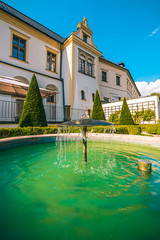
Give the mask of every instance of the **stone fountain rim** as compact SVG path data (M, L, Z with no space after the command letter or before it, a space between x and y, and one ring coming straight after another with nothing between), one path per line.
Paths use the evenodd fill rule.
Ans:
M83 127L98 126L114 126L114 124L113 123L102 120L88 119L82 119L78 120L72 120L62 123L57 126L61 127L65 126L74 127Z

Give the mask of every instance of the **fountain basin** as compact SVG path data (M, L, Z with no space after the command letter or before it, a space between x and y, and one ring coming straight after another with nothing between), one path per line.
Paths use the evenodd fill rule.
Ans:
M1 151L0 160L0 187L1 191L0 200L0 206L1 218L0 231L4 239L14 239L13 236L17 239L51 239L55 238L62 239L96 239L100 238L115 239L120 239L122 235L124 239L144 239L150 236L154 239L159 235L160 213L159 205L160 197L160 149L158 148L136 144L111 140L112 135L108 135L108 140L104 138L104 134L99 134L101 141L96 133L92 135L97 140L88 139L88 157L90 160L88 165L81 164L82 154L81 141L71 140L71 138L81 139L78 134L71 134L71 136L65 135L56 142L56 135L49 137L47 136L37 137L44 141L37 144L31 144L31 139L35 139L37 136L24 138L29 139L30 144L23 146L19 146ZM144 159L149 159L153 164L153 170L150 175L137 171L137 163L139 158ZM20 141L22 142L22 137L19 137ZM125 136L129 138L132 136Z

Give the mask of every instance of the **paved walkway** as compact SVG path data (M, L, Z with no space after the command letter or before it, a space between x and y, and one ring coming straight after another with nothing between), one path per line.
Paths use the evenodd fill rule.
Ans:
M14 128L18 127L18 124L13 124L15 123L11 124L13 123L10 123L6 124L0 124L0 128ZM53 123L54 124L48 124L48 126L55 126L53 125L57 126L57 125Z
M0 124L0 128L14 128L18 127L18 124L13 124L9 123L7 124Z

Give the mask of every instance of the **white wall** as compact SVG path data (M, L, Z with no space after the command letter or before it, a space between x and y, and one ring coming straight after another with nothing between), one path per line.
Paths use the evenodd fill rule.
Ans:
M71 49L72 45L71 44L65 48L62 53L62 77L64 80L64 87L65 101L65 105L69 105L69 95L70 89L69 91L70 86L70 82L71 66Z
M76 45L75 48L75 95L74 104L74 108L84 109L88 109L92 108L93 104L92 99L92 93L96 93L97 88L98 89L97 70L97 60L96 56L95 56L89 52L88 52L85 50ZM82 49L85 52L95 57L94 64L94 74L95 78L92 77L82 73L78 72L79 68L78 63L78 53L79 55L78 49ZM82 100L81 99L81 90L84 90L85 92L86 101Z
M145 110L149 108L152 110L155 110L155 119L157 121L159 120L160 114L159 97L157 96L152 96L148 97L144 97L130 100L127 100L127 103L130 109L131 113L133 108L133 114L136 110L137 112L137 106L139 111L141 111L143 109ZM124 101L118 101L120 102L116 102L103 104L102 105L106 118L107 121L109 119L108 114L109 112L109 116L116 111L121 110L123 102ZM143 102L143 106L142 104ZM154 108L155 105L155 109Z
M54 47L39 39L7 23L2 20L0 20L0 30L2 34L0 36L0 60L26 69L44 74L48 76L54 77L59 79L60 75L60 51ZM11 32L10 27L19 32L31 38L29 40L28 55L28 63L14 59L10 57ZM10 65L2 64L1 62L0 67L0 76L7 76L11 77L20 76L27 78L30 83L31 77L32 79L33 72L26 71L19 68L8 66ZM63 106L63 100L62 102L63 97L62 92L62 82L58 80L37 74L36 75L39 85L39 87L44 88L49 84L53 84L57 87L60 94L58 94L56 99L57 101L57 106ZM46 46L58 52L58 74L51 72L46 70L46 53L47 51Z
M23 31L12 25L7 23L2 20L0 20L0 28L2 33L0 39L0 49L1 57L0 55L1 60L5 61L12 64L22 67L49 75L53 77L59 78L60 68L60 51L54 47L35 37ZM19 32L31 38L29 39L28 56L28 64L22 61L17 60L9 57L10 55L11 34L11 32L10 27ZM46 46L50 48L59 52L58 57L58 64L59 68L58 70L58 74L51 72L46 70Z
M101 100L103 101L105 96L106 97L109 98L111 103L113 101L112 98L114 95L120 97L121 97L122 100L125 96L128 99L136 98L140 96L139 95L132 82L131 78L125 69L117 67L107 62L100 60L100 69L99 73L100 85L100 90ZM106 71L107 73L107 82L102 81L102 71ZM127 89L127 80L129 80L132 86L132 92L128 92L130 91ZM116 85L116 75L120 76L120 86Z

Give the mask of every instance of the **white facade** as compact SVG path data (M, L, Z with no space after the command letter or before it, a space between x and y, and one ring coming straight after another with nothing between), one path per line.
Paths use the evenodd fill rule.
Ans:
M1 2L0 5L0 32L2 33L0 39L0 76L12 77L26 83L30 83L33 73L35 73L40 88L55 90L59 93L53 103L62 110L67 105L76 110L76 116L72 109L71 113L72 117L80 117L80 110L84 113L87 109L91 110L93 106L93 102L96 91L98 88L102 102L109 101L109 102L116 101L121 98L127 97L129 99L136 98L140 96L139 92L128 70L121 65L113 63L102 57L102 53L98 50L93 41L93 33L89 27L86 17L83 21L78 23L76 32L72 32L69 38L65 39L19 12L13 11L11 7ZM20 55L14 56L14 51L17 47L17 55L20 50L21 39L25 41L25 56L23 60L20 59ZM48 52L55 57L55 64L53 69L48 65L50 60L48 57ZM5 96L5 99L12 100L16 100L19 96ZM103 70L107 73L107 77L106 81L102 81L102 74ZM20 43L15 47L13 37L18 37ZM116 85L116 78L117 74L120 78L120 85ZM43 104L48 104L45 99ZM0 99L3 99L3 95L1 94Z
M0 19L0 29L3 33L0 38L0 60L8 64L0 63L0 76L7 76L15 78L18 76L24 78L30 82L33 75L36 71L36 76L40 87L45 89L47 85L51 84L57 88L60 93L57 97L58 106L63 107L62 94L62 86L60 78L60 50L54 47L26 32L19 29L13 25L6 22ZM28 43L28 62L18 60L11 57L10 49L11 41L11 30L13 29L19 33L24 35L29 38ZM51 49L56 50L58 57L58 71L57 73L46 71L46 47ZM15 67L12 65L16 65Z

